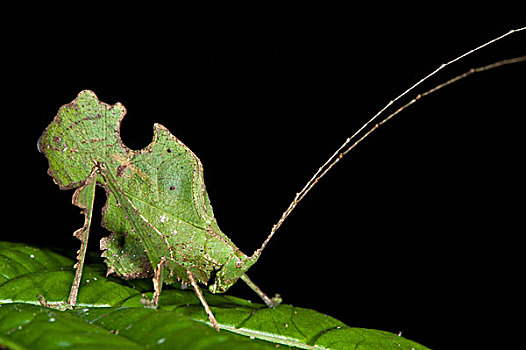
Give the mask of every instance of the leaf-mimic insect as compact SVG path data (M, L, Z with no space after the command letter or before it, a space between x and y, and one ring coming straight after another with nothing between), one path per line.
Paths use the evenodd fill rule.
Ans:
M171 284L177 281L191 284L204 307L214 328L220 328L198 285L206 285L211 293L223 293L239 279L245 281L263 300L271 308L282 302L278 295L272 298L268 297L247 277L246 272L258 259L267 241L250 256L244 254L219 228L214 216L205 187L201 162L194 153L160 124L155 124L153 141L145 149L134 151L125 146L120 137L120 123L126 112L124 106L119 103L112 106L101 102L92 91L85 90L80 93L74 101L62 107L53 121L45 130L38 142L39 150L47 156L49 163L48 172L61 189L76 189L72 202L83 210L85 217L85 225L73 234L81 240L81 247L78 252L75 276L68 300L68 305L75 306L80 284L92 216L96 185L103 187L108 198L103 209L102 225L111 232L110 236L103 238L100 243L108 274L113 273L126 279L153 277L154 289L153 299L145 303L157 308L163 283Z
M282 301L278 295L270 299L246 275L247 270L256 262L266 245L283 222L314 185L346 154L381 125L420 99L471 74L514 63L526 61L526 56L501 61L468 71L419 95L379 122L374 122L387 108L445 67L478 50L507 36L526 29L525 27L510 31L475 48L440 66L387 104L339 147L337 151L323 164L294 199L261 246L250 256L245 254L219 229L204 185L202 164L194 153L160 124L154 124L154 140L142 150L132 150L125 146L120 137L120 124L126 112L124 106L118 103L113 106L100 102L94 93L87 90L80 92L75 100L63 106L37 142L39 149L49 160L48 172L61 189L76 189L72 203L81 208L85 218L85 225L73 234L82 241L75 266L76 272L68 300L70 307L75 305L80 284L92 217L96 184L105 189L107 198L103 211L102 225L112 233L100 241L109 274L113 273L126 279L153 277L154 290L153 299L144 303L148 306L157 307L163 283L171 284L177 281L191 284L207 313L213 328L220 328L198 285L206 285L211 293L224 293L239 279L245 281L263 300L268 307L275 307Z

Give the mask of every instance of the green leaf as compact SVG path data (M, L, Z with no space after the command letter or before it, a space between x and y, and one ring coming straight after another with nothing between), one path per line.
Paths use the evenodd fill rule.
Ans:
M322 349L404 349L426 350L423 346L391 333L350 327L335 319L312 310L286 305L281 305L273 309L228 295L206 294L206 298L215 314L221 330L219 333L209 326L209 319L193 290L168 289L161 296L159 309L155 310L142 307L141 300L145 291L152 289L151 283L142 280L126 281L113 277L106 278L104 265L98 264L87 265L82 279L77 306L74 310L60 311L43 305L59 306L66 301L74 276L73 261L53 252L16 243L0 242L0 274L3 278L0 287L0 345L16 349L55 349L60 348L89 349L222 349L275 349L278 344L283 348Z

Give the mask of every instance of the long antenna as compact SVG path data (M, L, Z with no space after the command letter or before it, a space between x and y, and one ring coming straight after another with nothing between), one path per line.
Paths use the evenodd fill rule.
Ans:
M297 205L323 176L352 149L380 126L402 111L422 98L438 90L472 74L509 64L526 61L526 56L501 61L478 68L474 68L443 83L422 94L418 95L410 101L375 125L357 139L357 137L382 114L388 108L404 96L446 67L473 53L510 35L521 31L526 30L526 26L508 32L468 51L461 55L441 65L414 84L394 99L390 101L371 118L350 137L346 139L343 143L321 167L317 171L306 184L301 191L297 193L294 199L283 213L280 219L272 228L270 233L263 243L261 247L254 252L252 257L257 259L275 233L291 213Z

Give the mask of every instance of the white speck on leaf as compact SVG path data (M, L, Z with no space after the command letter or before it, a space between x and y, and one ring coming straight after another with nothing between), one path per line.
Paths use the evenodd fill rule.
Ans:
M32 254L31 253L30 258L34 258L36 257Z
M157 344L161 344L165 342L165 338L160 338L157 342Z
M168 221L168 216L167 218L166 214L163 214L159 219L161 223L163 223L167 221Z
M55 318L51 317L49 320L49 322L55 322Z

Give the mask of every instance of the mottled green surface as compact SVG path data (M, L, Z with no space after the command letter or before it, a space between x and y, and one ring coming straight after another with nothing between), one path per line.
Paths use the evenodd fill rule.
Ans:
M126 278L150 277L162 257L167 259L168 273L164 277L167 284L179 279L188 281L187 274L191 271L200 283L211 284L210 289L215 292L222 292L229 288L258 258L244 255L218 227L204 186L202 165L197 157L162 125L155 124L153 141L145 149L137 151L130 149L123 144L119 133L120 123L126 112L124 106L118 103L112 106L99 101L92 91L82 91L73 102L62 107L39 141L39 148L49 160L49 173L62 189L82 188L89 184L85 181L95 169L97 184L105 188L108 198L103 214L103 225L113 234L101 241L101 248L105 249L103 255L109 271Z
M169 289L164 291L160 301L160 309L155 310L142 307L141 300L143 293L153 287L142 280L125 281L119 278L106 278L103 264L87 265L82 280L77 306L74 310L60 311L42 305L58 306L67 300L69 286L74 274L72 260L46 250L15 243L0 242L0 276L6 276L0 283L0 346L10 347L14 349L56 349L65 347L75 349L234 349L272 349L278 348L384 350L388 349L411 350L427 350L423 346L389 332L349 327L335 319L312 310L286 305L280 305L274 309L233 297L208 294L207 299L217 318L221 333L204 324L210 321L192 290Z

